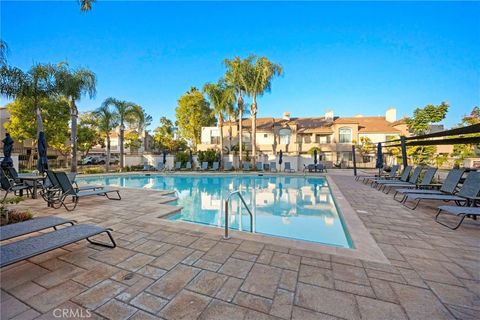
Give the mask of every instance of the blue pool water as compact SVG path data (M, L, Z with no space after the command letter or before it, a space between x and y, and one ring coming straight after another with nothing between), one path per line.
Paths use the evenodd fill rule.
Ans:
M352 247L350 238L346 230L329 188L327 180L323 177L282 176L234 175L217 176L197 175L188 176L136 175L123 175L119 176L86 177L77 179L79 183L138 188L169 190L175 190L178 198L175 204L184 208L180 211L165 218L220 227L224 227L224 201L233 190L240 190L247 204L253 213L254 217L253 230L257 233L316 242L348 248ZM229 224L232 229L250 231L250 219L247 211L241 204L238 196L233 196L230 202Z

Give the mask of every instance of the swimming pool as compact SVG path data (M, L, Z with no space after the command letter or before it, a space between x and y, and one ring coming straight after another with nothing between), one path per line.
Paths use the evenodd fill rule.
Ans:
M79 183L88 184L99 184L113 186L167 190L175 190L178 199L174 204L183 207L181 211L162 218L220 227L224 227L224 202L232 191L239 190L254 215L254 232L269 235L315 242L348 248L352 248L352 243L335 202L325 177L237 175L178 175L174 176L154 175L119 175L77 178ZM239 197L233 196L230 201L229 226L233 229L245 231L250 231L250 219L247 211L241 204Z

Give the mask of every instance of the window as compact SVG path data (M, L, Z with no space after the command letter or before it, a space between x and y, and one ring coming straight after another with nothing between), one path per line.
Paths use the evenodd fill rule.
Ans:
M211 136L211 139L210 144L220 144L220 137L218 136Z
M339 143L352 143L352 132L351 128L344 127L339 129Z
M330 136L324 136L316 135L315 142L318 143L326 144L327 143L331 143L331 139Z
M280 129L279 132L280 140L280 144L288 144L290 143L291 131L290 129Z
M268 137L268 134L264 134L263 137L266 138Z

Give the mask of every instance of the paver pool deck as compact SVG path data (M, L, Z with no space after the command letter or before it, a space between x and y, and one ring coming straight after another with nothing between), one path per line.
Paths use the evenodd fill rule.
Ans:
M190 228L185 224L164 224L153 219L141 220L142 216L151 217L152 213L172 210L172 206L164 204L168 196L164 191L132 190L122 192L123 201L109 201L103 198L82 199L74 212L68 213L63 209L51 209L40 199L23 201L18 207L28 207L37 216L52 214L112 228L118 247L114 249L101 248L83 241L4 268L0 270L1 302L1 319L56 319L60 318L117 319L338 319L480 319L480 222L467 219L459 230L452 231L434 222L435 207L422 206L414 211L404 208L392 199L392 195L386 195L354 180L350 173L332 171L329 175L356 212L386 258L386 263L315 251L247 239L235 233L232 239L222 240L222 229L210 228L208 232Z

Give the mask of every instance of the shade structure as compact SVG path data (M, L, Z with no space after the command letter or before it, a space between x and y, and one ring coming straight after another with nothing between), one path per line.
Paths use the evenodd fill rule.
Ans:
M278 162L280 166L281 165L283 161L283 154L282 150L280 150L279 154L279 158Z
M384 164L382 149L382 145L383 144L379 143L377 145L377 155L376 164L376 168L380 169L383 168Z
M313 153L314 157L314 164L316 165L318 162L318 158L317 160L318 155L318 151L315 149Z
M39 172L43 173L47 171L48 169L47 148L47 144L45 134L44 132L40 132L38 138L38 157L37 168Z
M4 145L3 147L4 149L4 158L1 163L1 167L4 168L13 167L13 161L11 157L11 156L13 149L14 140L10 137L9 133L6 133L6 136L2 141Z
M167 152L165 151L163 151L163 164L165 165L167 161L166 156L167 158Z

